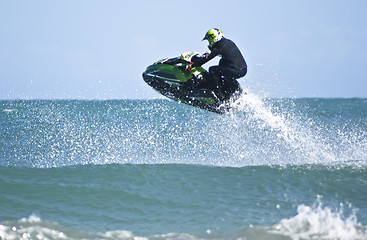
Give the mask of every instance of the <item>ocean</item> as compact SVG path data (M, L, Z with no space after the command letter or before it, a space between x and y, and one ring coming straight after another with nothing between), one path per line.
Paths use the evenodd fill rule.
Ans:
M0 239L241 239L367 239L367 99L325 99L321 98L289 99L267 99L248 93L234 103L236 111L220 115L166 99L146 100L0 100Z

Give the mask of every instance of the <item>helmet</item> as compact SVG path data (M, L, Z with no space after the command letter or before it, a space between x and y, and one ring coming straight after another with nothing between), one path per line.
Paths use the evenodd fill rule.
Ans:
M209 44L209 48L211 48L215 43L219 41L223 38L223 34L222 33L219 29L215 28L213 28L208 31L203 39L204 40L208 40Z

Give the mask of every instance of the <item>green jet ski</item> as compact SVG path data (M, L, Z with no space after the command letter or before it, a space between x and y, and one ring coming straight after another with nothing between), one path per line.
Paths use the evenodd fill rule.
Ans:
M205 88L199 88L196 86L208 76L207 71L201 67L195 67L191 69L188 69L191 63L192 58L200 54L196 52L185 52L180 57L160 60L149 66L142 75L145 82L163 95L174 100L210 111L221 114L228 112L232 108L230 103L238 99L242 93L242 89L236 79L226 79L225 83L229 84L222 89L221 90L222 94L221 98L218 98L215 89Z

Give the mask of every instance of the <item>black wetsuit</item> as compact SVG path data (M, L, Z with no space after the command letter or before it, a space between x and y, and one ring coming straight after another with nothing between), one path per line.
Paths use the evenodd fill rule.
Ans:
M223 37L223 38L212 46L211 52L207 57L203 57L195 59L192 67L200 66L204 64L212 59L218 55L222 57L219 63L219 66L213 66L208 69L210 74L207 78L206 81L200 84L199 87L207 87L215 90L219 98L224 99L229 98L232 93L238 88L240 88L238 82L235 80L246 75L247 71L247 65L245 60L240 51L233 41L230 40Z

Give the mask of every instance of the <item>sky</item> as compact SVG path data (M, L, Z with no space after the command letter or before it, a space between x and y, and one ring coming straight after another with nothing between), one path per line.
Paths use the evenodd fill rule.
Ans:
M367 1L361 0L301 0L297 1L287 0L244 0L210 1L206 0L168 1L78 0L51 1L47 0L0 0L0 99L153 99L162 97L144 82L141 75L147 66L160 59L178 56L183 52L194 51L203 53L207 51L207 41L201 41L208 29L215 27L221 29L225 37L233 40L240 49L248 64L248 74L239 80L241 86L248 91L265 97L284 98L320 97L333 98L367 97ZM207 68L218 63L219 57L203 65Z

